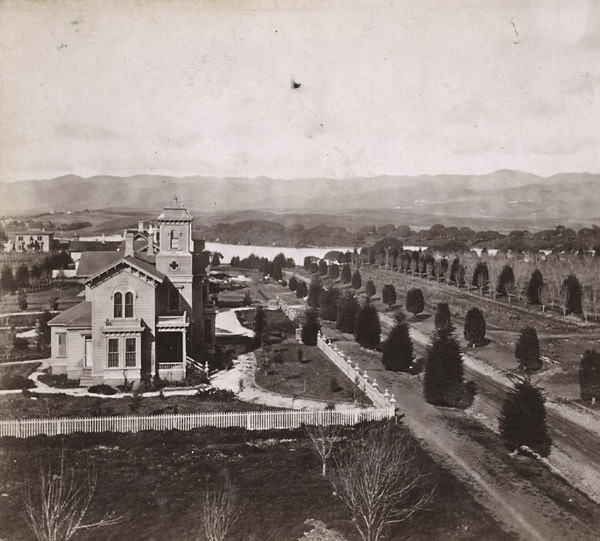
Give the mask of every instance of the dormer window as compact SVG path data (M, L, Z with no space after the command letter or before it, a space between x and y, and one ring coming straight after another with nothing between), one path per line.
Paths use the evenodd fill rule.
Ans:
M134 316L134 297L132 292L127 292L125 295L125 318L133 318Z
M118 292L114 294L114 318L122 318L123 316L123 298L122 293Z

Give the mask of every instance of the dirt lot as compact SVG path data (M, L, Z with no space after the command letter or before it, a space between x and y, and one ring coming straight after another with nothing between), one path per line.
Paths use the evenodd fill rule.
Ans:
M135 435L115 434L74 435L60 439L41 437L28 440L3 439L0 444L0 538L16 541L32 539L22 517L21 497L23 484L38 472L40 457L57 456L64 445L68 464L85 466L89 461L95 463L98 473L97 495L90 509L90 520L98 519L103 510L126 515L126 520L119 525L82 534L76 539L101 539L106 541L128 539L139 541L164 539L193 540L199 538L198 495L207 480L229 478L245 501L244 510L228 540L282 541L299 539L309 527L304 525L305 519L316 519L339 531L350 541L358 540L345 507L334 497L330 483L320 475L320 462L302 432L246 432L242 430L223 430L206 429L188 432L148 432ZM456 540L508 540L513 539L474 501L469 489L418 449L420 470L431 473L437 482L436 497L429 510L398 526L393 532L392 539L415 540L447 539Z

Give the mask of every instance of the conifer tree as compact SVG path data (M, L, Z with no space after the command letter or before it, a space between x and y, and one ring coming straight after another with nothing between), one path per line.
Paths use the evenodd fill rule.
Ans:
M271 270L270 275L273 279L278 281L283 279L281 278L283 278L282 268L279 262L274 262Z
M465 391L463 380L464 374L463 361L458 342L449 330L435 331L432 342L427 351L423 384L423 391L426 401L434 405L453 406L458 406L463 403Z
M397 299L395 287L391 284L385 284L382 290L382 301L391 308L395 304Z
M319 262L319 273L322 275L327 275L328 271L328 267L327 262L323 259L322 258Z
M0 277L0 290L4 293L14 293L17 287L16 284L11 267L9 265L5 265L2 270Z
M522 446L526 446L542 456L548 456L551 448L551 441L546 424L545 400L541 390L535 387L527 380L517 382L509 392L502 407L499 419L499 429L506 446L510 451L519 450Z
M466 313L464 328L464 336L469 344L475 347L484 345L485 341L486 327L486 321L483 313L478 307L473 307Z
M435 316L434 325L436 330L450 330L452 327L450 310L448 303L442 302L438 304Z
M542 362L540 356L540 350L539 341L536 330L533 328L528 326L523 328L516 344L515 352L515 356L519 361L519 368L526 371L530 371L539 370L542 366Z
M541 304L541 298L540 293L544 285L543 275L540 270L536 268L533 272L529 281L526 292L527 298L530 304L537 305Z
M352 288L356 290L358 290L361 288L362 282L361 276L359 271L357 269L352 275L351 282Z
M328 288L322 288L320 295L320 311L321 319L329 321L336 321L337 319L339 295L339 290L333 286Z
M472 285L478 288L482 294L487 285L489 281L489 271L487 265L484 261L480 261L476 266L473 275L472 281Z
M350 265L346 263L346 264L343 265L340 278L343 283L350 283L351 281L352 275Z
M422 292L420 288L413 288L408 291L406 299L406 307L407 311L412 313L414 317L415 316L420 313L424 310L424 300Z
M30 280L30 275L29 268L23 264L18 267L15 274L15 281L18 288L24 288L29 286Z
M579 372L580 391L581 399L589 401L593 400L596 401L600 400L600 353L595 350L587 350L583 355L580 363Z
M377 310L368 300L359 310L356 319L354 333L356 341L363 347L367 347L374 348L378 346L380 342L381 327Z
M328 276L333 279L337 279L339 276L339 265L334 263L329 266Z
M386 370L397 372L398 371L407 372L409 371L414 357L413 352L413 345L411 340L408 326L403 317L399 316L396 321L383 345L382 362Z
M302 280L298 280L296 291L296 297L301 299L305 298L308 294L308 289L306 283Z
M301 337L303 344L313 346L317 344L317 336L321 327L318 312L316 309L311 308L306 312L301 331Z
M367 296L372 297L376 294L376 289L374 284L372 280L369 280L366 285L365 287L365 291L367 295Z
M350 291L346 291L340 298L338 302L338 312L336 325L337 329L344 333L354 333L356 318L359 308L358 301L354 295L354 293Z
M289 281L288 286L291 291L296 291L296 289L298 285L298 281L294 274L291 276Z
M308 289L308 297L307 302L310 307L314 308L318 308L320 303L320 298L321 292L323 288L320 280L318 276L316 276L312 279Z
M264 339L267 334L267 316L263 307L259 305L256 309L254 323L255 341L258 348L263 346Z
M565 308L567 313L582 314L582 286L578 279L574 274L570 274L563 282L563 287L566 292L566 299Z
M499 276L496 290L498 294L503 295L508 295L515 283L515 278L513 270L511 266L507 264L503 266Z

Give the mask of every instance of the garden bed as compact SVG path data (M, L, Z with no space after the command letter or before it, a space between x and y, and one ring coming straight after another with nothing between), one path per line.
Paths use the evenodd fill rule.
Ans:
M166 538L187 541L198 539L200 532L198 495L207 481L229 478L245 502L240 518L226 539L230 541L292 541L301 538L304 531L311 528L303 523L308 518L316 519L341 532L348 541L357 541L358 537L345 508L335 496L329 482L321 476L320 462L302 431L247 432L240 429L202 429L188 432L148 432L137 434L80 434L57 438L40 437L27 440L3 439L0 451L0 492L4 495L0 509L0 538L22 541L33 538L23 519L22 493L25 481L39 474L39 456L58 455L63 447L67 464L83 467L91 462L95 463L98 474L96 495L89 509L89 521L98 520L103 513L112 511L126 517L120 524L88 533L80 538L114 541L124 539L147 541ZM391 538L417 541L435 539L507 541L512 539L474 499L468 487L460 482L417 447L419 467L430 473L437 483L436 498L427 511L394 528Z
M25 388L32 388L36 384L27 377L39 367L41 363L23 363L25 364L9 365L0 365L0 390L19 390Z
M310 398L335 403L345 402L352 403L355 399L362 404L371 404L367 397L315 346L308 346L289 340L271 347L265 352L264 348L256 351L257 361L256 383L267 390L300 398Z

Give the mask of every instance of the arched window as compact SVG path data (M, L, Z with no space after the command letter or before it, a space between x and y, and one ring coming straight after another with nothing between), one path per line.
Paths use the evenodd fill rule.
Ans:
M125 295L125 316L126 318L130 318L134 317L134 297L132 292L127 292Z
M123 317L123 304L122 293L118 292L114 294L114 318L119 318Z
M179 249L179 235L177 231L175 230L171 230L169 234L170 249Z

